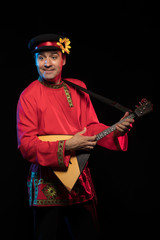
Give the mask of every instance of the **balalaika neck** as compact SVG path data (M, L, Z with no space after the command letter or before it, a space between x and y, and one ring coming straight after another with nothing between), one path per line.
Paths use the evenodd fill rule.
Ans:
M116 130L116 126L118 123L122 123L125 119L129 118L133 118L132 119L136 117L135 113L131 113L130 115L116 123L110 127L96 135L96 140L98 141L109 134L115 130Z

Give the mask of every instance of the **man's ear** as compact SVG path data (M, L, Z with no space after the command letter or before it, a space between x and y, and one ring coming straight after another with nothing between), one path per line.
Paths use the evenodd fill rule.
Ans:
M63 67L66 63L66 55L64 54L62 55L63 61Z

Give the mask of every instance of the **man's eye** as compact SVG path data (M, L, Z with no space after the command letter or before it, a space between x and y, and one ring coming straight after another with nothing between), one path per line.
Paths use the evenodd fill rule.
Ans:
M39 61L40 60L43 60L43 56L38 56Z
M52 56L52 59L55 59L53 60L57 59L57 56Z

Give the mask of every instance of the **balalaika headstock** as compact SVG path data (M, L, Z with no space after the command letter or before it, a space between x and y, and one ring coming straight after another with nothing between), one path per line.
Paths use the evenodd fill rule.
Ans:
M139 101L140 106L135 106L137 107L134 112L134 114L138 117L139 117L143 116L147 114L153 110L153 104L149 101L147 99L143 98L141 101L140 103Z

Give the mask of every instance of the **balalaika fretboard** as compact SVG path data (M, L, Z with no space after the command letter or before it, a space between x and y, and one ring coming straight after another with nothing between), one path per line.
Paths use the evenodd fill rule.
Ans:
M123 119L118 122L105 130L96 135L96 140L98 141L109 134L115 130L116 130L116 126L118 123L122 123L125 119L129 118L133 118L131 119L135 118L136 115L133 113L130 114L130 115Z

